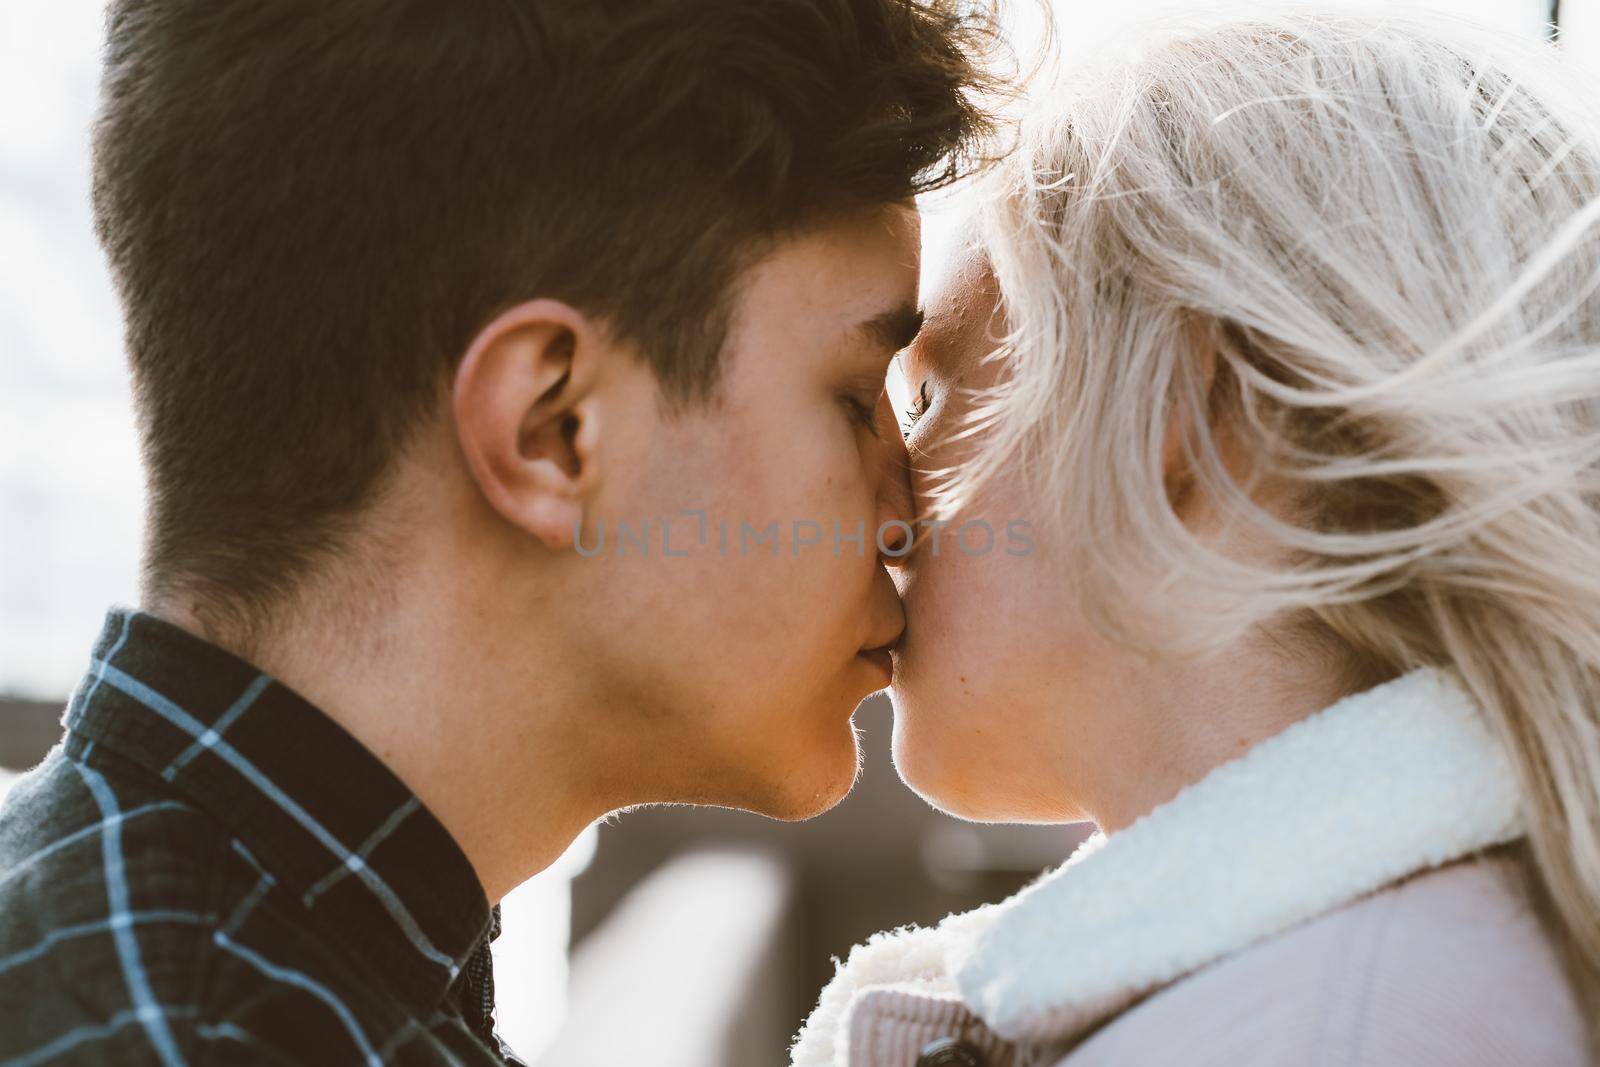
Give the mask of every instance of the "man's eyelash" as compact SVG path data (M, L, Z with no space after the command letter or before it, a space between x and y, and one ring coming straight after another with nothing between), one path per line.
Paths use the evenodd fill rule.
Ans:
M875 436L879 436L879 431L876 420L876 406L867 404L855 396L847 396L843 397L853 419Z

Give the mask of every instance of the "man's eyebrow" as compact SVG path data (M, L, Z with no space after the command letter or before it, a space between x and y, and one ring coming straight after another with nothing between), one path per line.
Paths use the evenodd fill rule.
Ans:
M909 346L922 328L924 317L922 310L908 303L882 313L862 322L858 328L873 344L880 346L889 352L897 352Z

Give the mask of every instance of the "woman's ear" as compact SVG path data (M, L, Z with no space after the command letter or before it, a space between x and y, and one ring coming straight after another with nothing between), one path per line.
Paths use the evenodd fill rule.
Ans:
M1193 315L1187 317L1179 333L1180 344L1184 346L1183 358L1189 362L1192 386L1186 387L1182 369L1173 380L1178 393L1173 399L1164 432L1161 456L1164 482L1173 508L1179 510L1195 480L1188 455L1193 451L1191 442L1209 416L1211 395L1216 376L1218 352L1216 337L1209 321Z
M535 300L506 310L476 336L461 362L453 382L451 401L457 435L470 471L490 505L508 521L533 535L554 552L571 548L600 475L595 449L598 404L592 402L606 338L594 323L569 305L553 300Z

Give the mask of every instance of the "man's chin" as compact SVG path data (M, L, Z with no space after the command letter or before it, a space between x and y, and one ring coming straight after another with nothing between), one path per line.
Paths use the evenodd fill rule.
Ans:
M719 747L698 765L681 767L672 779L659 784L653 803L697 805L740 810L787 822L803 821L827 813L851 792L860 770L860 744L852 717L834 707L832 716L812 716L809 721L833 719L824 730L796 731L771 730L756 736L743 735L736 744ZM796 716L785 720L786 724L806 721Z
M860 772L859 745L853 725L847 726L848 734L824 745L812 747L804 761L795 759L792 753L778 754L773 765L777 772L765 785L757 803L746 805L748 809L768 817L788 822L804 821L824 814L840 803L852 791Z
M825 814L841 803L853 788L853 780L840 788L820 790L808 797L786 799L759 813L783 822L803 822Z

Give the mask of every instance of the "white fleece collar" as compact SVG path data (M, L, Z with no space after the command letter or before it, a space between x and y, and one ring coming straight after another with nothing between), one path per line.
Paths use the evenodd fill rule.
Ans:
M846 1014L856 992L885 986L933 995L956 995L999 1036L1019 1043L1069 1040L1141 996L1191 971L1410 874L1522 836L1519 791L1510 760L1485 726L1477 704L1451 671L1425 667L1345 698L1250 748L1118 833L1091 835L1063 865L1002 903L951 916L934 928L905 928L876 935L841 963L792 1049L794 1067L833 1067L847 1063Z

